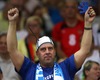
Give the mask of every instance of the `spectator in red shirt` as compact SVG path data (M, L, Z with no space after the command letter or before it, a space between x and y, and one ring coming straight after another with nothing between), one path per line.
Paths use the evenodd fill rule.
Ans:
M52 31L52 37L55 42L56 42L57 46L57 50L58 56L59 58L63 58L64 59L66 57L68 57L75 53L78 49L79 51L80 46L80 42L83 31L84 23L80 17L79 12L78 14L77 4L76 0L66 0L66 2L63 2L59 4L60 11L62 16L64 20L64 21L61 22L55 25Z

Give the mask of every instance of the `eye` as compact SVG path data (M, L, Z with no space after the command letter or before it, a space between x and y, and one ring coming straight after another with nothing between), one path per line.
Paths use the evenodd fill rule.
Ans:
M96 67L95 69L94 67L94 70L98 70L100 69Z
M48 47L49 51L53 50L53 47L49 47L49 49Z
M46 49L47 48L41 48L40 50L44 52Z

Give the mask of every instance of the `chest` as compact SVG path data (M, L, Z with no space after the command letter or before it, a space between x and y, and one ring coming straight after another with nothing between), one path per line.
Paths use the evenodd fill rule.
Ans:
M44 80L53 80L54 77L53 72L53 68L48 68L50 69L46 68L48 69L43 69L43 72Z

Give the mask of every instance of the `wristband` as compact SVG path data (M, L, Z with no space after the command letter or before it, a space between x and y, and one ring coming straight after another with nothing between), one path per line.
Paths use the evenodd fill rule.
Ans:
M84 27L85 30L92 30L92 26L91 28L88 28Z

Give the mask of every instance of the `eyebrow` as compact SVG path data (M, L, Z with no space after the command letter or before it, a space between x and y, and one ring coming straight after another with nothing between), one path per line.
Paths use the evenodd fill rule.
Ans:
M50 47L42 47L39 49L46 48L53 48L53 46L48 46Z

